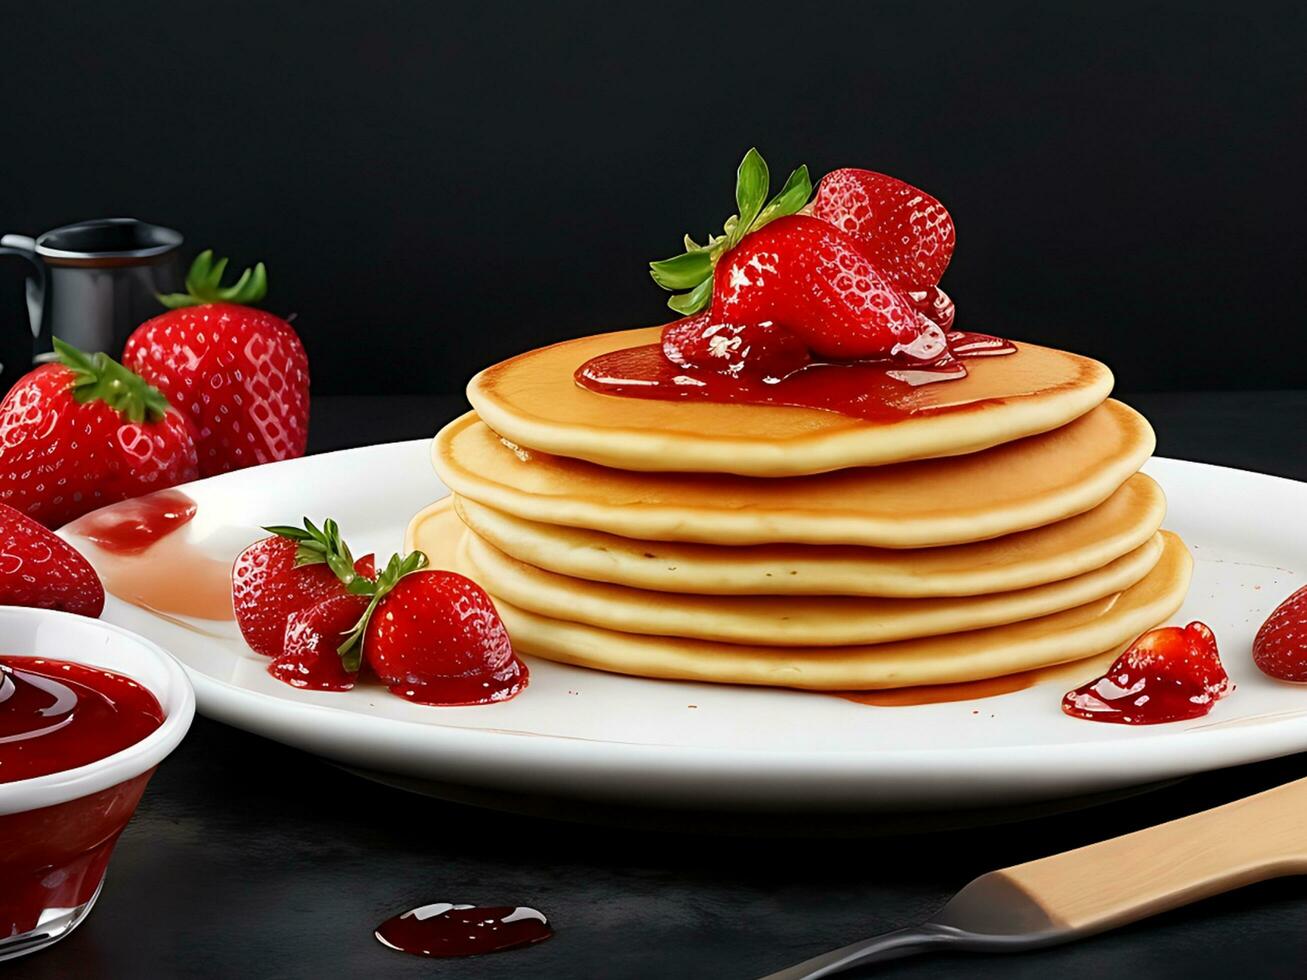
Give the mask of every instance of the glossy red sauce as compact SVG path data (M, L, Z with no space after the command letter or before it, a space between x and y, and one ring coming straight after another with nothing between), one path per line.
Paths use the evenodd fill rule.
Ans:
M134 498L89 514L75 522L71 530L107 551L119 554L137 554L145 550L161 538L171 533L192 520L196 512L196 502L177 490L164 490L138 498Z
M576 370L574 377L579 386L598 393L655 400L723 402L809 408L836 412L872 420L889 421L911 416L920 409L913 390L924 385L967 377L964 359L1015 353L1017 349L1010 342L983 334L953 332L948 335L950 353L935 364L911 365L889 360L840 363L812 363L779 379L766 379L748 374L730 375L708 370L678 366L667 358L658 344L623 349L594 357Z
M102 791L48 807L0 816L0 936L18 936L36 929L47 909L74 909L91 900L99 887L117 839L129 821L154 770L150 770Z
M1089 720L1132 725L1162 723L1199 717L1207 714L1217 701L1231 692L1233 686L1220 660L1214 635L1206 625L1196 622L1184 627L1167 627L1149 631L1135 641L1102 676L1066 694L1062 703L1063 711L1071 716Z
M142 740L161 725L165 715L157 699L137 682L122 675L92 667L43 658L6 656L0 660L0 784L68 770L100 760Z
M529 907L482 907L437 903L411 910L387 920L375 929L375 937L385 945L402 952L431 957L456 957L478 955L523 947L549 939L553 934L545 914Z
M68 533L91 543L96 551L86 550L108 593L157 614L216 620L233 620L230 573L232 561L217 559L205 553L189 536L175 533L190 523L197 513L197 503L177 490L166 490L115 504L84 516L66 527ZM193 628L179 619L178 625Z
M393 694L416 703L437 706L471 706L507 701L525 689L529 680L529 669L514 653L507 662L492 672L456 677L425 678L419 683L409 682L388 685L388 690Z

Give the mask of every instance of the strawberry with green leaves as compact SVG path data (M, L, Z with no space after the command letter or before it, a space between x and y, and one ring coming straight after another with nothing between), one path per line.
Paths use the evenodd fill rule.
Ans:
M87 354L56 337L53 358L20 379L0 403L0 501L53 529L99 507L196 479L198 475L196 453L185 419L159 390L104 353Z
M309 376L307 358L302 343L287 321L253 306L266 296L267 278L263 263L245 271L233 286L220 285L228 263L206 250L195 259L186 281L187 292L158 297L169 311L142 324L127 340L123 361L163 391L191 422L203 477L253 465L301 456L306 449L309 414Z
M935 199L902 182L867 171L841 170L823 178L814 199L806 167L797 168L769 201L769 172L761 156L752 148L737 169L736 213L728 219L722 232L701 245L687 236L685 253L651 264L651 275L661 287L675 292L668 305L686 318L664 328L663 347L669 359L682 366L709 368L733 375L748 372L775 379L808 363L786 336L797 338L805 353L829 360L884 359L921 361L923 351L935 351L953 317L952 303L936 286L953 250L952 220Z
M336 691L352 689L365 661L394 694L422 703L446 705L481 704L507 700L525 688L530 674L513 650L493 603L481 588L457 573L426 570L427 557L421 552L393 556L378 573L369 555L356 563L335 522L327 519L320 528L306 518L303 527L279 526L265 528L273 535L255 543L239 556L233 569L233 599L238 624L252 649L272 658L268 673L285 683L305 689Z

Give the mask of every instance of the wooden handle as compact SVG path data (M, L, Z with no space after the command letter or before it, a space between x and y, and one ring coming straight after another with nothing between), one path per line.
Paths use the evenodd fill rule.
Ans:
M1108 929L1254 882L1282 875L1307 873L1307 778L1216 808L1124 836L996 872L1027 893L1057 924L1076 931L1094 932Z

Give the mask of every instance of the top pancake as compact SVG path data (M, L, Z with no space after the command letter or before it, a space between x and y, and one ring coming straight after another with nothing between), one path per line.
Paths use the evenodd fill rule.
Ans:
M572 375L588 359L614 350L658 342L660 328L652 327L586 337L530 351L481 371L468 385L468 398L482 419L507 440L542 451L627 470L712 472L757 476L791 476L973 452L1062 426L1100 404L1112 390L1113 378L1107 366L1076 354L1020 343L1016 354L967 360L968 378L912 388L912 413L898 421L871 420L815 409L758 405L648 400L595 393L577 386Z

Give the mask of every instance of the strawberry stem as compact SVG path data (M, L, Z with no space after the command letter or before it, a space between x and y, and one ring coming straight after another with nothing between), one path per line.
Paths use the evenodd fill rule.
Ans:
M344 669L349 672L356 672L361 668L362 650L362 640L371 617L380 602L404 576L424 568L429 561L423 552L415 551L401 558L398 554L393 554L385 567L378 575L368 604L360 618L337 648Z
M736 198L737 212L725 221L723 234L709 237L705 245L699 245L687 234L684 239L686 251L671 258L650 263L650 273L655 282L665 290L677 293L668 300L668 306L683 316L693 315L707 307L711 301L714 268L721 257L737 245L748 234L758 230L777 218L796 213L806 204L812 192L812 184L805 164L793 171L780 191L767 202L770 180L768 167L756 148L750 148L737 169Z
M89 354L58 338L53 338L55 361L73 372L72 395L78 405L101 400L119 414L124 420L135 423L161 421L169 407L169 402L159 390L104 352Z
M225 287L220 285L228 263L226 257L215 260L213 250L205 250L195 258L186 278L186 293L156 294L158 301L170 310L216 302L223 302L250 305L260 302L266 295L267 287L266 269L263 263L258 263L251 269L247 268L233 285Z

